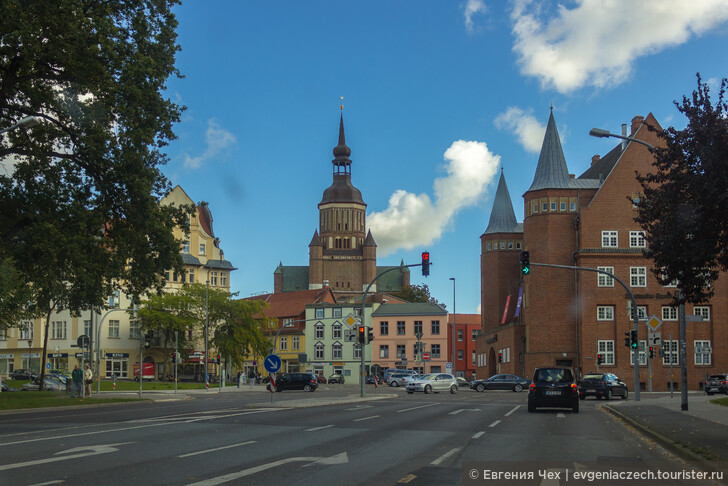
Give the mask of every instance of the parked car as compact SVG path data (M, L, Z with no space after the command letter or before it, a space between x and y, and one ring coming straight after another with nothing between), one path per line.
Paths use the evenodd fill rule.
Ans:
M419 374L417 372L413 370L399 369L386 369L384 372L383 376L384 380L385 383L389 383L389 381L390 377L394 374L406 374L415 375Z
M405 386L408 379L418 378L418 375L413 373L395 373L390 376L388 383L390 387L394 387Z
M728 374L714 374L716 375L711 375L705 383L704 388L707 394L711 395L715 393L721 393L728 394Z
M327 382L326 378L322 375L317 375L316 377L319 384L327 384Z
M483 392L485 390L512 390L515 392L519 392L529 387L531 383L530 380L511 374L496 374L487 379L481 380L474 380L470 382L470 388L479 392Z
M406 390L409 395L415 392L423 392L427 394L435 392L448 391L453 394L457 393L458 389L457 379L452 374L432 373L406 381Z
M588 396L593 396L597 399L605 399L609 400L614 396L618 396L626 400L628 397L628 392L627 385L615 375L611 373L597 373L591 372L584 375L580 381L578 386L579 394L579 398L583 400Z
M277 392L288 390L302 390L306 392L315 391L318 387L316 376L310 373L290 373L283 375L275 380L275 387ZM270 384L267 384L266 389L270 390Z
M47 374L51 374L62 375L66 377L67 378L71 378L71 373L69 372L57 369L52 369L48 371Z
M1 383L2 381L1 388L3 393L6 392L14 392L18 391L17 388L11 387L8 386L5 382L5 381L0 379Z
M57 378L53 376L46 376L44 379L44 391L66 391L66 385ZM27 383L22 385L21 391L38 391L40 383L40 377L37 377L33 382Z
M328 378L328 383L331 384L337 383L340 384L344 384L345 380L343 375L339 374L334 374Z
M579 392L572 371L567 368L535 368L533 379L529 387L528 398L528 412L535 412L537 408L545 407L552 408L569 408L575 413L579 413Z
M457 377L456 380L457 378L458 387L461 388L469 388L469 383L465 378L461 377Z
M9 374L9 379L16 380L32 380L36 378L37 375L38 374L30 370L24 369L17 369Z

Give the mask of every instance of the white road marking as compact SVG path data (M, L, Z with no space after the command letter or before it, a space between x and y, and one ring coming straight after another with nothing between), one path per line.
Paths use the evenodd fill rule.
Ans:
M479 438L486 433L484 432L486 431L480 431L473 435L472 438L475 439Z
M460 449L461 448L454 448L449 451L431 462L431 465L439 465L451 456L457 453Z
M28 486L46 486L56 484L62 484L66 481L62 480L51 480L53 481L49 481L41 483L36 483Z
M368 408L373 408L373 405L357 405L356 407L345 409L349 411L354 410L358 410Z
M352 421L358 422L356 421L362 421L377 418L381 417L381 415L373 415L375 416L372 416L356 419Z
M478 411L482 411L479 409L460 409L448 413L451 415L455 415L461 413L459 412L468 411L472 411L474 412Z
M336 426L334 425L324 425L326 426L322 426L306 429L304 430L307 432L308 432L325 429L328 428Z
M557 418L565 418L565 416L563 412L559 412L558 414L557 412Z
M208 450L198 451L191 453L181 455L177 456L180 458L184 458L201 454L223 450L236 447L250 444L257 443L257 441L246 441L248 442L239 443L221 447L210 449Z
M123 443L96 445L73 448L55 454L56 457L41 459L19 463L3 465L0 466L0 471L20 468L54 462L62 461L79 458L84 458L95 455L109 453L119 451L115 446L129 444L134 442L125 442Z
M492 428L499 424L501 421L499 420L497 420L488 426L491 428Z
M519 408L522 406L520 405L518 405L511 410L505 414L506 417L511 415L513 413Z
M424 408L432 406L437 405L437 403L433 403L425 405L410 408L399 410L398 409L397 413L400 413L413 410Z
M327 464L327 465L348 463L348 457L346 452L328 457L294 457L281 460L247 469L237 472L189 484L188 486L214 486L255 474L269 469L274 468L293 462L307 462L317 464Z

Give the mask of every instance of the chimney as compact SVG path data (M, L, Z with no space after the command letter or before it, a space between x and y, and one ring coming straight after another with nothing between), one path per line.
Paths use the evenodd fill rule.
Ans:
M632 119L631 126L631 136L633 136L636 132L644 120L644 117L640 116L636 116Z
M329 286L329 280L324 280L323 282L323 286L324 288L328 288Z
M622 136L626 137L627 135L627 126L626 124L622 124ZM627 144L627 140L624 140L623 138L621 148L623 152L625 149Z
M594 155L591 160L591 164L592 166L600 160L600 155L596 154L598 155Z

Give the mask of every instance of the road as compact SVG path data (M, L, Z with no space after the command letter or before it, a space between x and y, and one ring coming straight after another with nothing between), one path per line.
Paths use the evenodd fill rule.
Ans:
M676 459L599 409L599 400L583 401L580 414L549 409L529 414L526 409L526 393L462 391L458 394L408 395L403 390L388 389L396 398L377 401L303 408L269 407L270 397L263 393L228 393L200 395L191 400L122 404L111 406L31 411L0 415L0 484L25 485L67 484L80 485L206 485L225 484L366 485L505 484L567 485L565 478L549 480L537 475L540 469L567 467L572 471L604 470L608 465L623 470L664 470L684 467ZM314 393L286 392L275 394L276 403L356 395L356 385L330 385ZM482 481L483 471L492 467L534 474L534 482ZM683 481L662 481L658 484L690 484ZM474 470L478 480L467 479L467 475ZM598 484L572 481L567 484Z

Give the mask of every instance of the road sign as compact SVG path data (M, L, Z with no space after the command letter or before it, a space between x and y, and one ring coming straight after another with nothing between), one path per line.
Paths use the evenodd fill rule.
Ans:
M446 365L446 372L450 374L452 374L452 362L447 362Z
M653 331L653 332L657 330L661 325L662 321L654 315L648 319L646 323L647 327Z
M78 337L77 342L77 346L80 347L87 347L89 342L89 337L85 335L82 335Z
M264 361L264 366L266 370L270 373L274 373L280 370L282 363L280 357L276 355L272 354L266 357Z
M685 318L686 322L701 322L704 320L702 316L700 315L686 315Z
M422 353L422 359L425 361L429 361L430 359L430 353L426 352Z
M649 332L648 335L648 341L649 345L654 346L661 346L661 333L657 332Z
M350 313L344 320L344 321L349 327L353 327L354 325L358 324L359 320L354 315Z
M51 366L50 363L47 363L46 365L47 369L50 369Z

